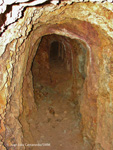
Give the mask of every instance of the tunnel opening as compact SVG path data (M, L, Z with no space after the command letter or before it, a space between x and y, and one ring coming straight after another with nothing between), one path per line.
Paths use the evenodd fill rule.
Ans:
M61 68L66 69L65 58L65 49L63 43L62 43L58 41L53 41L50 46L50 52L49 57L50 67L54 68L57 67L60 69Z
M66 51L62 42L60 41L52 41L54 42L50 43L50 48L48 56L49 56L49 65L48 63L50 70L49 68L50 76L51 83L53 82L54 84L55 79L56 81L56 83L61 82L62 79L62 81L66 79L63 76L65 73L67 78L69 78L70 75L68 69L66 67L66 56L65 52L66 54L65 50ZM71 67L71 62L70 65ZM55 78L56 76L56 79Z
M52 146L46 149L69 149L89 149L85 147L83 148L73 147L76 145L83 145L83 142L77 139L83 138L86 143L88 138L92 143L94 147L90 149L112 149L112 121L111 117L112 113L112 104L111 100L112 94L112 39L112 35L106 24L100 17L104 16L106 20L110 20L109 16L111 13L103 8L108 8L108 5L101 5L95 10L96 4L94 3L72 3L72 5L63 5L59 8L49 6L50 10L44 6L41 11L36 7L28 7L25 12L24 17L12 24L2 36L1 47L1 88L1 127L0 132L2 132L1 143L8 149L24 149L24 147L13 147L12 144L25 143L31 144L36 143L50 143ZM55 44L60 44L65 47L63 48L65 53L64 60L60 62L61 58L57 59L60 65L50 62L50 51L53 43L58 42ZM26 147L26 149L40 149L40 147ZM83 16L84 12L88 10L87 15ZM12 35L7 37L8 33L12 33ZM65 63L65 70L64 68L62 62ZM96 13L99 17L94 17ZM77 130L80 136L77 136ZM56 51L56 55L58 55L58 51ZM32 61L33 62L32 69L31 67ZM56 65L58 65L59 69L57 69ZM64 143L62 139L64 139L66 146ZM47 147L41 148L45 150ZM99 10L102 10L101 15ZM43 52L42 48L45 49ZM59 36L54 34L59 34Z
M89 56L88 49L82 41L75 39L68 38L68 37L54 34L43 36L39 44L38 48L32 61L31 70L28 74L24 80L23 87L23 104L24 110L19 119L23 127L24 143L50 143L50 150L55 149L77 149L82 150L84 146L86 150L91 149L91 145L89 144L84 145L83 132L83 120L81 112L81 104L84 98L84 84L86 80L87 75L88 59ZM63 51L63 55L58 53L59 49ZM41 149L45 150L46 149L41 147ZM34 91L30 91L31 88ZM25 92L29 91L29 93ZM31 98L31 100L27 100Z
M58 59L58 55L59 47L59 43L60 42L56 41L52 43L50 49L50 61L55 60L53 59Z
M69 52L67 53L62 40L64 38L61 36L56 35L52 34L54 35L43 36L41 41L33 62L32 65L32 69L33 77L37 75L37 79L33 78L34 82L35 83L40 82L44 84L47 84L54 87L55 86L59 86L57 85L63 81L68 80L72 75L72 62L71 58L72 56L71 52L67 51ZM65 37L64 40L66 43ZM65 78L64 76L65 73ZM68 47L67 48L68 50Z
M38 112L36 121L37 123L37 130L33 135L36 141L48 143L51 143L51 150L53 147L65 149L69 148L74 149L81 149L84 147L79 143L83 144L82 133L82 117L80 111L80 99L82 94L83 86L86 76L87 51L85 47L81 42L77 40L73 40L67 37L53 34L51 35L43 36L33 61L31 69L33 77L33 85L35 102L37 106ZM75 140L77 144L75 144ZM67 145L66 143L67 140Z

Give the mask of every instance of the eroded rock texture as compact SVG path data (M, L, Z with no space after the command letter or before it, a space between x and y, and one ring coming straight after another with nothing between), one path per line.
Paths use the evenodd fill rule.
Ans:
M113 46L113 6L111 2L99 3L83 2L79 3L74 1L63 1L58 5L48 4L26 8L23 12L22 17L15 22L15 19L9 23L3 24L7 19L1 14L2 21L0 26L8 25L4 32L1 34L0 41L0 149L3 150L7 149L16 150L20 150L30 148L25 146L25 143L29 143L33 144L35 142L31 128L35 130L38 110L35 98L33 86L33 78L32 65L35 57L37 57L36 62L41 65L37 69L41 68L40 73L36 70L37 76L41 77L49 71L49 61L42 55L46 52L46 58L49 58L50 46L52 42L56 41L63 44L66 50L65 55L65 65L69 74L71 75L73 82L72 81L71 100L78 103L80 118L80 126L84 143L90 143L91 147L90 149L97 150L113 150L113 70ZM19 1L12 1L10 4L18 3L13 7L19 7L24 4ZM53 83L50 78L46 80L50 83L55 84L53 75ZM3 14L5 10L0 9ZM23 144L23 146L18 146L18 144ZM5 6L10 3L4 3ZM1 0L1 8L3 4Z

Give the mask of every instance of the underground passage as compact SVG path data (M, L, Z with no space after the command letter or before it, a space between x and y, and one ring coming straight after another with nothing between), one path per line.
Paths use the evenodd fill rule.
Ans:
M64 60L65 51L64 48L63 44L62 44L57 41L53 41L55 42L51 43L50 52L50 59L51 61L55 59L59 59Z
M113 3L106 1L96 1L92 0L87 1L71 0L39 0L10 0L10 2L5 0L0 2L0 150L83 150L113 150L113 46L113 27L112 23L113 13Z
M83 84L84 84L87 72L87 68L88 50L84 43L80 42L79 40L73 39L73 40L67 37L53 34L47 35L42 38L33 60L31 68L32 75L34 96L37 110L37 112L29 113L26 117L26 121L29 122L29 129L31 133L34 143L48 143L51 145L51 149L56 149L56 150L61 148L66 150L71 149L91 149L91 145L83 145L82 132L82 116L80 112L80 100L83 93ZM25 141L30 140L31 141L30 137L28 137L26 129L23 129ZM24 116L26 114L21 114L20 121L23 127L25 123ZM26 92L28 91L23 91L23 97L25 94L25 101L29 101L28 96L26 100ZM41 147L37 149L42 149L42 147ZM71 44L71 49L69 48ZM34 120L32 123L32 119ZM24 84L23 87L24 89ZM24 98L23 101L24 103Z

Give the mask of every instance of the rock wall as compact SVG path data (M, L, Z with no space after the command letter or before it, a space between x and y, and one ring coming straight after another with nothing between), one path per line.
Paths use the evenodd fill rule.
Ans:
M33 1L27 0L9 0L11 1L5 0L0 0L0 33L2 33L7 27L9 25L15 22L17 19L22 17L23 16L23 12L26 7L39 5L50 4L50 3L54 5L61 4L59 3L66 4L70 4L74 2L94 2L94 3L96 2L103 3L107 1L112 3L113 1L111 0L39 0L41 1L37 0L31 0Z
M23 89L22 87L24 78L28 78L28 80L31 80L30 74L31 64L39 43L42 36L50 34L57 34L66 36L72 39L78 39L84 43L88 48L89 58L87 66L87 76L85 81L81 104L81 112L83 120L83 130L84 142L87 137L91 141L94 146L94 150L112 150L113 144L113 93L112 84L113 80L112 65L113 57L112 59L113 29L112 25L113 11L113 6L110 2L102 3L92 3L88 2L84 3L75 3L68 4L62 3L57 6L51 4L38 7L30 7L25 10L23 17L16 22L8 26L4 33L1 35L0 40L1 41L0 46L1 51L0 52L0 71L0 113L1 127L0 131L1 149L5 149L13 144L23 143L23 136L22 127L19 121L19 115L24 112L23 97ZM12 149L24 149L24 145L23 147L12 147Z

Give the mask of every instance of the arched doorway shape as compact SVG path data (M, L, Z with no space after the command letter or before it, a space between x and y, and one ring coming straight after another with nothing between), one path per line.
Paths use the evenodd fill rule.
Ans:
M96 128L96 124L92 125L91 128L88 128L87 124L91 124L94 118L95 121L96 119L96 114L97 110L96 105L96 101L95 101L92 99L90 99L91 95L88 97L86 96L90 93L88 93L92 88L95 89L95 87L91 84L94 79L93 77L92 79L92 75L95 70L94 65L95 67L96 61L95 63L95 58L93 54L94 52L91 48L90 41L87 41L87 39L83 39L82 37L80 38L77 34L71 35L69 31L68 37L74 40L75 38L75 40L79 40L81 44L82 42L84 46L85 45L88 50L89 58L87 62L86 69L87 67L87 71L86 71L88 76L86 77L84 76L86 76L83 72L83 79L84 77L86 78L84 84L83 93L82 91L83 95L80 99L81 99L81 104L80 108L82 116L82 118L84 126L83 132L83 136L89 138L89 139L93 139L92 141L96 140L95 139ZM94 107L92 111L92 109L87 109L87 107L90 108L89 107L92 102L94 103L93 107ZM91 129L95 130L94 131L93 137L91 134L92 137L91 138L89 132L90 134ZM81 63L80 70L82 73L84 69L83 68L83 67ZM90 83L90 90L89 87L86 85L88 84ZM60 32L62 31L59 32L60 35L64 35L64 34ZM72 56L72 60L74 60L74 56ZM97 95L95 93L95 100ZM34 60L33 59L33 56L32 59L30 61ZM27 70L31 69L29 68L29 66ZM93 114L93 110L96 110L94 112ZM54 34L56 33L53 30ZM44 34L45 37L45 35L44 33L42 36L42 38ZM80 59L82 60L81 57L80 55ZM73 73L74 74L75 74L74 70ZM74 90L76 91L76 87ZM78 90L78 94L80 93ZM89 120L88 122L85 120ZM55 40L50 40L53 41ZM35 50L36 53L36 48ZM92 65L93 62L93 67ZM79 81L81 82L80 79ZM88 112L90 111L91 113ZM34 46L36 47L36 45ZM47 49L49 49L48 47Z
M50 126L54 125L49 121L53 119L50 114L54 116L57 112L57 109L59 112L63 111L64 112L69 112L66 114L70 116L68 119L70 122L65 123L62 121L62 130L64 130L63 126L65 126L67 133L70 132L67 128L68 125L72 125L74 129L77 128L73 126L74 123L79 129L80 127L80 123L82 124L81 119L82 121L82 116L80 112L80 97L82 94L82 90L85 78L84 73L85 75L85 67L87 50L83 43L75 39L71 39L64 36L56 35L47 35L43 37L42 38L38 50L34 59L33 66L32 70L33 78L35 101L37 105L38 109L37 118L37 123L46 118L48 118ZM62 58L59 58L58 52L59 48L59 44L61 49L61 45L65 44L64 46L61 50L63 51L65 46L66 58L65 56L65 61L69 63L73 68L71 66L71 73L67 70L60 66L59 63L61 64ZM48 137L52 137L48 139L54 143L55 144L52 140L53 139L53 134L57 135L56 136L56 141L58 137L59 139L61 135L56 133L56 130L59 132L61 129L60 127L58 128L56 124L54 124L55 128L55 130L48 133ZM50 113L49 116L43 115L45 110ZM49 127L47 128L48 124L49 123L45 124L46 127L45 132L46 132L51 129ZM38 128L37 132L37 135L41 134L38 131L42 132L42 128ZM75 122L71 122L71 116L72 117L76 117ZM74 108L70 107L70 100ZM58 116L62 116L63 113L59 113L58 112ZM74 134L74 138L76 139L78 138ZM57 63L53 64L54 59ZM71 113L73 110L74 114L72 116ZM74 74L72 74L72 69L74 70ZM73 138L72 133L70 137L71 138ZM46 141L46 136L44 133L44 135ZM39 136L37 136L37 138L42 138ZM52 68L51 65L55 65ZM72 50L72 56L71 54L70 50L71 52ZM64 108L67 108L67 109L64 110ZM72 58L74 58L73 60L72 62ZM64 107L63 109L62 107L63 105ZM58 117L59 121L60 117ZM65 140L66 136L64 136ZM63 44L61 42L62 40ZM36 71L39 70L39 72ZM39 67L40 64L40 69ZM71 144L73 143L68 143ZM40 119L41 116L41 120Z

